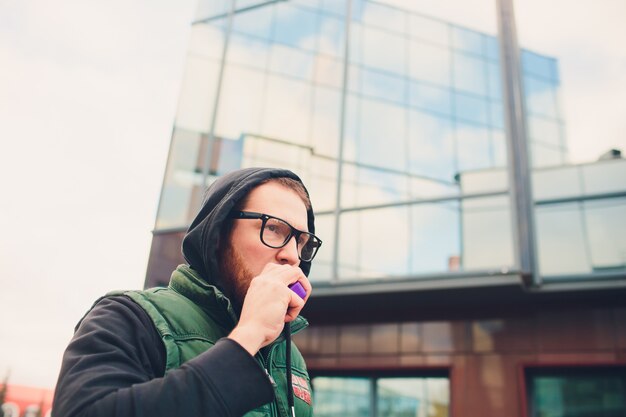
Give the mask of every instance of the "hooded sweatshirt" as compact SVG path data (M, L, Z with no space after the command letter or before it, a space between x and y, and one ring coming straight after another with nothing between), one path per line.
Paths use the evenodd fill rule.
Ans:
M253 357L233 340L225 338L203 353L166 373L166 353L162 338L146 311L130 298L123 295L101 297L79 323L64 356L54 398L52 416L138 416L239 416L274 399L274 391L268 375ZM221 290L217 253L220 231L231 210L256 186L270 178L287 177L302 182L292 171L273 169L251 168L236 171L219 178L208 189L203 206L189 228L182 245L183 254L192 269L208 284ZM314 213L309 209L308 216L309 232L314 233ZM299 265L307 276L310 270L310 262L303 262Z

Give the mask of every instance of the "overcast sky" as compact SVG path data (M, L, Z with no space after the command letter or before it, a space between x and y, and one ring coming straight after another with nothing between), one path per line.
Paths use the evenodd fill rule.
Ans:
M73 327L96 298L113 289L140 288L143 284L161 183L163 176L189 36L189 26L197 0L170 1L74 0L0 0L0 380L10 368L12 383L54 387L63 351L72 334ZM565 20L563 32L548 29L564 6L562 1L534 6L529 0L519 19L536 18L531 31L528 25L520 29L522 39L535 49L560 58L567 103L578 124L568 132L571 156L577 162L592 160L610 147L626 148L624 113L626 56L619 42L626 37L621 21L626 14L625 1L605 0L606 8L599 10L597 2L581 1ZM595 55L582 71L566 70L579 66L581 46ZM455 9L460 19L469 14L450 7L443 14ZM593 123L581 124L589 115L593 107Z

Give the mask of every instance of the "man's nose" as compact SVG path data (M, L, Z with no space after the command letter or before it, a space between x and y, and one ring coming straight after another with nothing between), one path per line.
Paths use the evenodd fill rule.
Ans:
M298 250L296 241L295 236L292 236L286 244L286 245L281 248L280 249L277 255L278 259L281 264L299 265L300 260L298 254Z

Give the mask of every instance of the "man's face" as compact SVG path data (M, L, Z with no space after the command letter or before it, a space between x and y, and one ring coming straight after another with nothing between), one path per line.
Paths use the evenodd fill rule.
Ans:
M263 244L260 239L260 234L262 223L260 219L246 219L234 221L228 246L223 252L221 261L223 280L236 306L242 305L251 280L262 272L265 266L270 263L294 265L299 266L300 262L294 237L282 248L274 249ZM262 213L283 219L299 230L308 231L307 214L306 206L296 192L284 186L274 182L268 182L257 187L251 191L247 202L241 210Z

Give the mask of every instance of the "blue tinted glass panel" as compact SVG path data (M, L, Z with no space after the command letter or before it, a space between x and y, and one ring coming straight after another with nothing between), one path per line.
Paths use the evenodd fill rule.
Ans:
M592 271L588 252L588 243L585 237L582 208L579 203L568 203L537 207L535 217L537 236L537 244L539 255L539 267L541 275L558 275L588 273Z
M434 204L422 204L413 206L410 213L409 224L411 232L410 243L411 250L409 254L410 258L411 275L417 275L431 273L453 272L461 270L460 225L461 215L459 202L453 201L448 203Z
M406 111L403 107L367 99L361 99L359 111L360 113L359 122L361 130L358 137L357 158L359 162L375 166L393 169L402 169L406 167Z
M560 148L552 147L533 142L531 140L531 160L533 168L546 167L551 167L563 164L565 160L565 150Z
M588 201L584 203L585 220L588 233L589 245L591 253L592 272L626 272L626 198L614 198L594 201Z
M487 62L487 66L488 90L488 95L493 99L501 101L502 99L502 82L499 64Z
M510 269L514 263L512 241L511 216L509 196L474 199L467 199L462 202L462 256L464 270L505 269Z
M454 56L453 75L454 73L454 86L458 89L467 92L477 94L483 96L487 96L487 76L486 61L468 55L456 53Z
M340 16L345 16L346 10L346 0L321 0L321 7L323 11L327 13L331 13Z
M504 129L504 120L503 107L501 102L491 101L489 104L491 114L490 115L490 122L491 126L500 129Z
M451 182L456 172L454 149L454 130L450 120L446 118L437 117L423 112L411 111L409 115L409 147L410 169L412 173L430 178L434 178Z
M341 19L330 15L322 14L318 17L319 21L319 28L317 44L317 50L321 53L332 55L336 57L343 57L345 46L345 22Z
M311 10L290 5L290 4L280 2L276 8L274 36L274 41L291 46L312 51L315 50L315 42L317 31L317 25L318 13L311 11Z
M361 89L362 94L372 97L388 100L401 104L406 103L406 93L407 91L406 82L404 78L393 75L389 75L383 72L363 69L361 73L362 88Z
M458 93L460 94L454 94L455 112L457 119L465 121L477 123L485 126L488 122L488 104L485 99Z
M456 130L458 165L459 171L471 170L488 168L492 166L490 133L488 129L472 125L459 123Z
M300 79L304 81L308 81L313 77L314 57L312 53L300 50L295 48L277 44L273 44L271 48L269 70L275 73Z
M370 27L364 26L362 31L363 65L382 70L399 75L404 75L406 72L406 38L386 31Z
M443 417L449 416L450 395L449 390L449 382L447 378L379 378L377 382L377 415L381 417L428 417L432 416Z
M557 104L555 92L556 92L556 86L553 82L526 76L524 79L524 87L526 95L526 107L528 114L535 114L553 118L558 118Z
M267 41L269 41L271 37L273 17L273 9L270 5L265 7L260 7L253 10L237 13L235 15L233 19L233 25L232 29L233 33L246 34Z
M412 82L410 85L410 105L424 111L437 113L443 115L451 115L451 102L452 95L451 90L430 84L417 82Z
M499 43L497 38L492 36L485 36L486 48L486 54L488 59L491 60L495 61L499 61Z
M458 27L453 27L452 32L453 45L456 49L478 55L483 57L485 49L484 35L474 31Z
M500 130L493 130L491 133L492 144L493 148L493 167L507 167L507 146L504 131Z
M323 245L319 250L312 264L311 271L308 278L313 282L320 281L328 281L332 279L332 259L334 251L334 237L335 217L332 215L316 215L315 222L315 233L323 241ZM314 184L309 181L307 184L309 191L315 190L318 196L320 191L327 193L328 188L326 184ZM318 209L317 203L318 198L311 192L311 199L316 202L316 209ZM319 210L327 210L328 207L319 206ZM325 187L320 190L317 185L321 185ZM332 184L333 187L337 185ZM313 190L311 187L313 184Z
M547 371L533 371L529 378L529 409L531 417L549 417L556 416L579 417L597 416L610 417L620 417L626 415L626 369L619 368L593 369L582 368Z
M228 63L233 63L251 67L260 70L265 70L267 67L270 54L270 45L266 42L249 36L232 33L230 39L226 58Z
M540 143L554 147L558 147L562 146L561 129L561 125L557 120L541 117L528 116L527 120L528 120L529 135L532 141Z
M524 73L535 76L551 80L555 78L555 59L540 55L527 50L522 50L522 65Z
M394 208L377 209L349 212L342 214L340 226L340 244L338 261L340 268L340 279L345 280L355 279L382 278L396 276L404 276L408 275L409 245L409 231L406 226L409 216L409 209L405 207L392 207Z
M424 42L410 41L409 60L409 75L413 80L433 83L442 86L449 86L451 83L451 55L449 49L437 46Z
M354 417L370 417L371 392L369 379L365 378L316 377L313 381L314 396L314 407L316 417L333 417L337 416Z
M379 27L384 29L402 34L406 34L406 13L396 8L387 6L379 3L367 2L364 6L361 20L364 24Z
M217 175L222 175L241 168L243 152L243 140L240 138L234 140L224 139L220 140L219 153L219 157Z
M450 45L448 25L440 21L415 14L409 14L409 34L414 38L447 47Z

